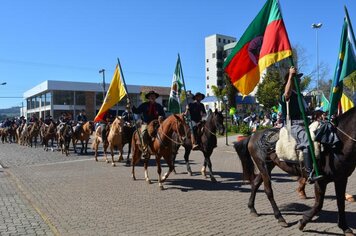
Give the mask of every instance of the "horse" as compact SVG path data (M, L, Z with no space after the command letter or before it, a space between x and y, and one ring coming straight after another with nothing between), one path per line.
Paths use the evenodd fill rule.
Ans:
M77 127L73 127L72 144L73 144L74 152L77 153L76 146L77 142L80 141L81 143L81 149L80 153L83 154L83 150L86 155L87 153L87 148L90 137L92 135L94 126L93 122L89 121L86 121L82 126L79 132L75 132L75 128Z
M326 190L327 184L334 181L338 210L338 227L343 231L345 235L354 235L352 231L348 226L345 215L345 194L348 178L354 171L356 164L356 127L349 125L355 123L356 119L356 109L355 107L338 117L333 121L333 125L340 140L340 144L336 150L324 144L324 149L320 154L318 161L319 169L325 178L314 183L315 201L314 205L310 210L305 212L302 219L299 222L299 229L303 230L307 224L315 215L319 213L322 208ZM288 226L279 209L273 197L273 190L271 186L271 171L276 165L291 175L307 177L306 173L299 163L280 161L273 149L266 149L265 145L261 145L261 138L266 137L267 132L274 132L270 129L257 132L248 138L234 144L235 149L242 163L244 178L250 181L251 187L251 193L248 205L251 215L258 216L255 206L255 199L256 193L260 185L264 183L265 192L272 206L275 217L281 226L286 227ZM259 171L258 175L254 173L255 166Z
M116 146L120 152L119 161L122 161L123 159L122 153L123 153L122 134L123 119L120 117L116 117L114 121L112 123L110 127L110 130L107 138L108 144L108 146L110 149L112 160L112 166L115 166L114 155L114 147ZM107 163L108 161L105 155L106 161Z
M54 151L54 147L53 149L54 144L54 140L57 138L56 133L56 125L52 120L51 123L48 125L44 123L42 125L40 129L40 134L42 138L42 144L44 148L45 151L48 151L49 141L50 139L51 141L51 150Z
M59 146L63 155L64 153L67 157L69 154L69 152L70 142L72 138L72 128L70 124L64 123L62 127L57 130L57 132L58 148Z
M103 143L103 147L104 157L107 163L108 163L107 157L107 153L106 153L108 145L107 138L105 142L102 139L102 126L99 125L96 129L95 132L95 137L91 147L94 151L95 159L96 163L98 160L98 154L99 144L102 143ZM109 123L106 127L106 134L108 137L108 135L110 131L110 126Z
M163 183L174 169L172 159L172 144L173 140L172 138L173 132L177 133L179 136L182 143L186 139L185 128L185 118L183 113L178 115L175 114L168 116L165 120L160 123L158 120L154 120L149 123L147 129L152 139L148 144L149 148L149 155L155 155L156 163L157 167L158 179L160 189L164 190ZM135 173L135 167L141 159L142 151L140 144L140 139L136 130L132 139L132 176L133 180L136 180ZM162 170L160 160L162 156L164 158L169 167L168 172L164 174L162 179L161 174ZM144 159L145 180L149 183L151 183L149 178L147 168L148 164L149 156Z
M28 144L31 148L33 145L33 140L36 148L37 146L37 137L39 136L40 130L40 126L38 121L34 121L33 124L28 127L29 130L27 139L28 143Z
M203 123L201 135L201 150L204 156L204 164L201 170L202 175L207 178L206 172L206 168L208 165L210 178L212 182L217 182L213 174L212 167L211 159L210 158L214 149L217 145L217 139L216 135L217 131L221 136L225 132L224 119L222 113L217 110L213 112L208 116L206 121ZM185 151L184 158L187 166L187 170L192 176L192 172L189 163L189 155L192 149L192 145L190 140L186 140L183 144ZM174 148L173 156L174 154L173 160L175 160L176 156L178 150L180 145L175 145L177 144L173 142Z
M127 143L129 145L128 150L126 161L126 164L129 165L130 165L129 157L131 153L131 149L132 145L131 142L133 135L133 134L136 129L136 127L131 124L127 122L125 122L122 128L122 144L123 148Z

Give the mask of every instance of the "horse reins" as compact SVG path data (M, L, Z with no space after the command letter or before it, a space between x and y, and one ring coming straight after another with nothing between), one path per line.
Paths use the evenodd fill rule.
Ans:
M334 123L330 122L334 127L348 138L353 141L356 142L356 139L352 137L344 131L335 125Z
M182 145L185 143L181 142L180 143L176 141L171 138L166 134L164 132L162 128L162 134L168 139L172 142L178 145ZM161 138L159 137L159 133L157 133L157 137L160 141L163 145L163 142ZM176 118L177 123L176 121L177 131L178 129L178 121ZM179 132L178 135L181 140ZM160 129L162 126L159 127L159 128Z

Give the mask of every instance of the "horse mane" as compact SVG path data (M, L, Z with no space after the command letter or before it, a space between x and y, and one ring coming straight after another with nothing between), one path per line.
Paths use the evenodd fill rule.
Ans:
M335 118L334 122L336 125L337 126L349 125L350 120L354 119L356 111L356 107L354 107L352 108L346 112Z

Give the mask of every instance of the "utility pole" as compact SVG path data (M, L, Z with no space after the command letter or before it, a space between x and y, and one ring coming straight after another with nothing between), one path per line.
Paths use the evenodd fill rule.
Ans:
M102 73L103 75L103 80L102 84L103 88L103 103L105 98L106 93L105 82L105 69L101 69L100 71L99 69L99 74Z

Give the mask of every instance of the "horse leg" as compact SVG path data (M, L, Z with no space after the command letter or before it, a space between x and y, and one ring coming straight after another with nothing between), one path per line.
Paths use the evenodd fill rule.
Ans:
M251 193L248 204L248 208L250 209L250 214L257 217L258 215L258 214L255 208L255 200L256 194L259 188L263 181L262 179L262 175L260 174L258 174L252 182L251 180Z
M169 169L169 171L165 173L162 179L162 182L166 182L165 181L174 170L174 167L173 162L170 155L167 156L169 157L164 157L165 160L168 165Z
M81 150L80 154L83 154L84 150L84 140L81 140Z
M148 164L149 158L145 158L144 161L144 169L145 179L148 184L151 184L151 181L148 175ZM141 155L138 157L140 157L139 160L141 159Z
M347 178L343 178L343 179L334 182L336 193L337 198L338 214L338 227L343 230L344 234L347 235L353 235L353 233L351 229L348 226L345 215L345 195L347 183Z
M98 157L97 159L98 154L98 150L99 142L101 142L97 139L95 139L94 142L93 146L94 148L94 153L95 161L98 162Z
M211 181L215 183L216 182L217 182L215 177L214 177L212 169L212 165L210 157L212 153L213 152L206 152L208 153L204 153L204 158L205 156L206 163L209 169L209 173Z
M118 161L120 162L123 161L123 148L122 144L119 144L118 146L118 150L120 154Z
M265 192L270 202L273 209L275 218L277 219L279 224L283 227L288 227L288 225L282 215L274 199L270 176L270 171L267 171L267 166L266 169L261 171L261 173L260 173L263 179L264 186Z
M203 177L207 178L206 174L206 170L207 162L205 157L204 159L204 163L201 170L201 175L202 173Z
M73 138L72 141L74 152L77 153L76 146L76 142L77 142L75 138Z
M187 147L185 147L185 150L184 157L187 169L187 171L190 175L191 177L193 174L189 161L189 156L191 152L191 148Z
M134 144L133 149L132 162L131 160L132 172L131 170L133 180L136 180L135 173L135 164L136 166L141 158L142 153L139 149L137 145Z
M131 142L127 143L129 144L127 157L126 161L126 165L129 166L130 165L129 156L130 158L131 149L131 145L132 147Z
M108 145L110 146L110 150L112 159L112 166L115 167L116 165L114 159L114 145L112 144Z
M85 154L88 154L87 150L88 146L89 139L88 138L85 142L85 151L84 149Z
M306 182L306 178L302 177L301 176L298 180L298 185L299 183L297 190L296 190L300 198L300 199L304 199L308 198L306 196L305 190Z
M158 177L159 187L161 190L165 190L164 189L162 182L161 174L162 170L161 166L160 157L159 158L157 154L156 156L156 160L157 170Z
M299 230L303 230L307 223L311 221L314 216L322 209L326 190L327 183L323 181L319 181L314 184L315 200L314 205L310 210L305 212L302 219L301 218L299 226ZM344 201L344 198L341 200ZM346 189L346 184L345 187ZM345 193L345 188L344 191Z

